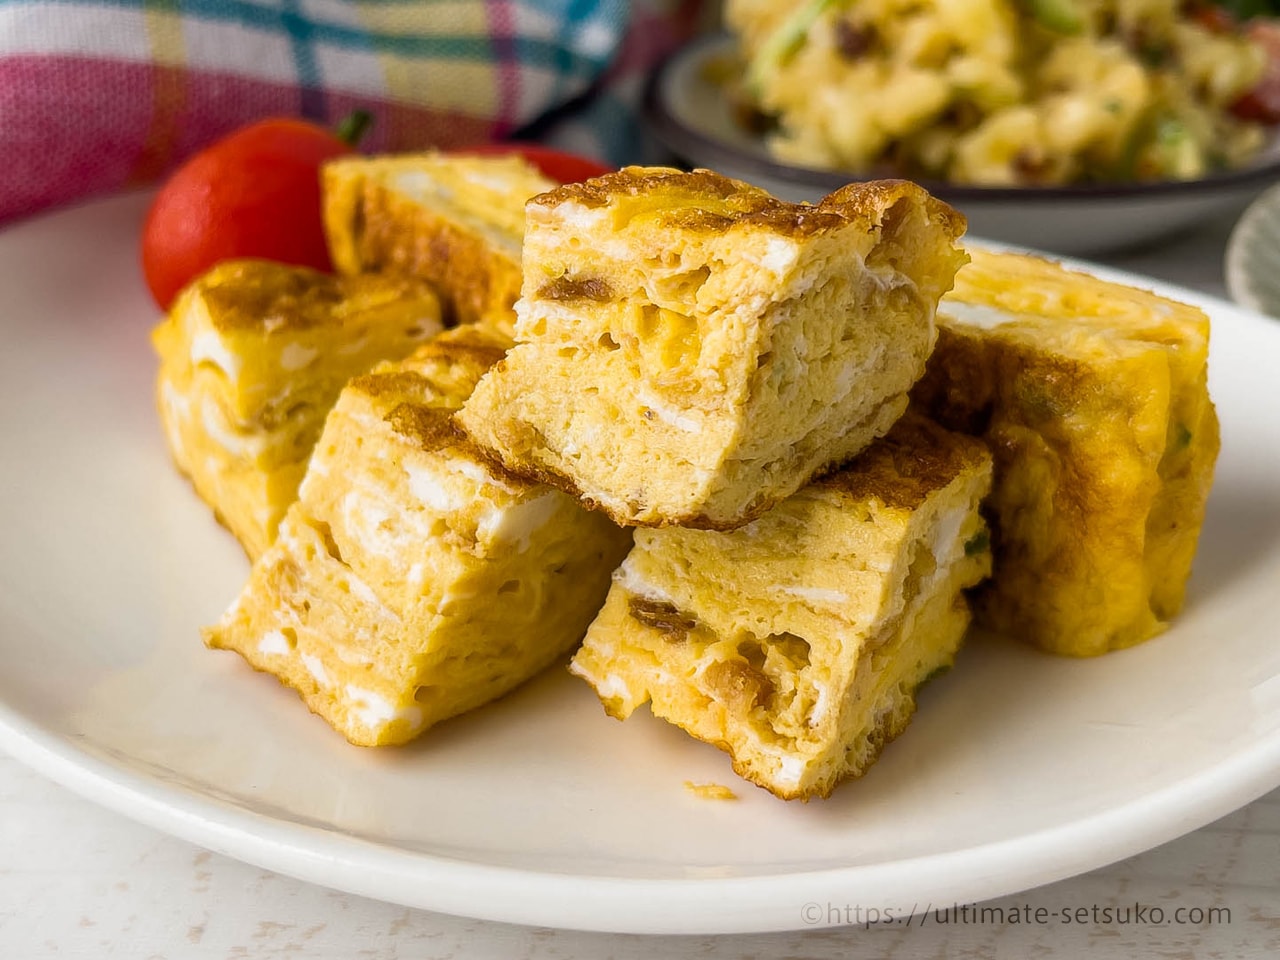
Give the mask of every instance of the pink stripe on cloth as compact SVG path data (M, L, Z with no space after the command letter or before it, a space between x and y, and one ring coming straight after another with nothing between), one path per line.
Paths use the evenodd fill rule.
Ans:
M301 92L299 87L224 74L180 70L181 101L160 142L151 127L160 108L155 99L176 80L160 73L176 69L135 62L43 56L0 58L0 148L6 161L0 165L0 223L79 198L113 191L165 175L185 158L242 125L263 117L299 115ZM367 152L466 146L495 137L495 124L489 119L408 106L376 98L331 93L328 102L335 121L360 107L375 114L374 126L361 146Z
M498 82L498 111L495 120L494 137L501 137L517 127L519 122L519 112L521 69L514 42L515 28L515 14L510 0L487 0L485 5Z
M403 103L334 92L329 92L328 101L331 117L341 118L358 109L368 110L374 117L373 125L360 145L362 152L371 153L423 150L430 147L451 148L477 144L497 137L495 126L490 118L408 105Z
M155 102L161 72L174 70L145 63L43 55L0 59L0 147L6 162L0 166L0 222L74 199L115 190L162 174L211 141L250 120L264 116L297 114L299 99L298 87L227 76L188 72L184 78L184 99L174 125L175 135L160 146L160 155L144 156L157 106Z
M139 148L147 136L151 118L150 76L152 67L142 64L42 56L12 56L0 60L0 147L5 161L0 166L0 222L83 195L118 188L127 182Z
M298 117L301 107L301 89L291 84L274 84L233 75L187 72L186 111L180 122L182 133L175 152L180 159L252 120L264 117ZM363 152L407 151L435 146L446 147L475 143L493 136L493 122L488 118L434 110L381 98L330 90L326 94L329 127L334 128L355 110L366 110L374 116L373 124L359 145Z
M301 90L296 84L274 83L231 74L198 72L187 70L184 91L185 101L177 125L178 131L168 163L169 167L251 120L271 116L297 116L301 106Z

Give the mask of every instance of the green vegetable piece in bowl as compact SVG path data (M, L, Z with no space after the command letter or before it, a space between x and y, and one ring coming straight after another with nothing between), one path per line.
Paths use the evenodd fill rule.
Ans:
M1047 29L1060 34L1074 35L1083 32L1085 22L1081 9L1075 0L1024 0L1027 11L1039 24Z

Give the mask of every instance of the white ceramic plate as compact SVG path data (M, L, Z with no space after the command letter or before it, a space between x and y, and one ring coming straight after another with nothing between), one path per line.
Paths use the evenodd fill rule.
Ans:
M1231 296L1243 306L1280 319L1280 183L1264 193L1249 206L1232 231L1226 250L1224 268L1226 284Z
M1130 247L1164 237L1212 216L1237 214L1267 185L1280 180L1280 135L1277 131L1260 158L1249 168L1193 182L1036 188L990 188L957 186L935 181L921 181L929 190L967 214L971 236L1074 255L1098 253ZM725 59L734 49L731 37L715 34L699 38L678 51L651 75L645 92L644 115L649 128L666 146L685 161L757 184L788 200L814 200L857 177L836 171L800 167L779 162L770 155L762 138L741 128L719 86L708 79L708 65Z
M643 714L621 724L606 717L588 687L556 668L497 704L445 724L409 748L375 751L350 747L287 691L229 654L203 650L197 634L237 593L248 567L239 549L170 466L151 406L153 362L146 336L156 316L137 275L134 250L145 199L134 196L95 203L0 233L0 531L0 747L106 806L215 850L294 876L382 899L451 913L539 925L634 932L755 931L804 927L835 920L846 905L902 912L1002 895L1098 867L1195 829L1280 785L1280 489L1280 401L1266 357L1280 356L1280 326L1226 304L1150 284L1204 304L1215 317L1212 384L1222 415L1224 448L1187 612L1168 634L1139 648L1090 661L1058 659L995 640L971 640L950 675L927 689L914 724L862 781L846 784L827 802L786 804L734 778L724 755ZM736 803L699 799L684 788L686 781L727 783L741 796Z

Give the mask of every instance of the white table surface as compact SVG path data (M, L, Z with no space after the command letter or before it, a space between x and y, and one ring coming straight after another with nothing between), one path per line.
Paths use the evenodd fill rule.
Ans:
M183 960L187 958L341 958L345 960L390 960L394 958L528 958L532 960L591 960L643 958L1063 957L1280 958L1280 791L1174 842L1085 875L983 905L1004 912L983 917L926 915L907 926L843 927L767 935L696 937L620 936L517 927L426 913L328 890L212 854L104 810L0 755L0 960L66 957ZM1110 264L1223 295L1221 258L1230 223L1221 221L1158 249L1107 259ZM1083 922L1013 923L1008 915L1031 916L1038 910L1058 916L1063 909L1084 910Z

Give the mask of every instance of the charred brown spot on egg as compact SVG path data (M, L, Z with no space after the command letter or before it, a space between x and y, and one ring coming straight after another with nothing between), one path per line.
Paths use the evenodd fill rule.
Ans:
M547 283L538 292L538 296L543 299L556 301L577 300L587 300L597 302L608 302L614 299L614 292L608 282L600 278L572 278L565 275Z
M767 704L775 691L773 682L757 668L744 659L715 660L702 673L708 691L717 699L737 710L745 712Z
M451 410L414 403L405 402L397 405L383 418L399 436L416 443L423 450L429 452L457 446L463 442L463 435L453 422Z
M689 632L696 628L698 622L692 617L683 613L671 603L640 597L631 597L628 602L628 610L631 617L646 626L662 633L669 642L681 642L685 640Z

